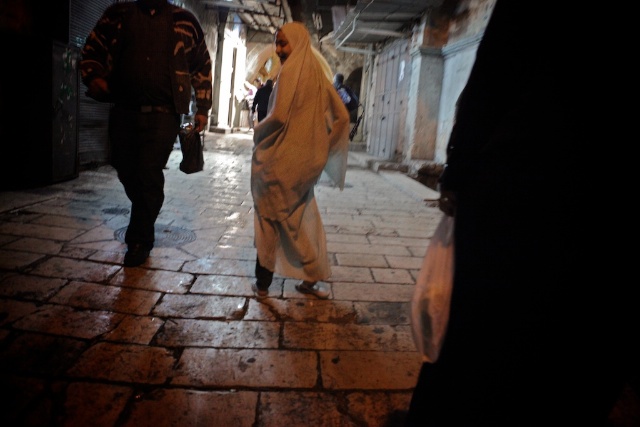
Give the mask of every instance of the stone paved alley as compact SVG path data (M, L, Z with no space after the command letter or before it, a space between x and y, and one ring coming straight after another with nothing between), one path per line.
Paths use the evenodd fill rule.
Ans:
M434 202L438 194L398 172L373 171L357 153L350 154L346 188L342 193L321 180L316 191L325 226L333 274L328 301L295 292L294 281L276 276L268 299L257 301L251 290L255 258L252 203L249 187L251 134L206 134L205 171L188 176L179 171L180 150L174 150L166 172L166 200L156 226L156 245L148 261L137 269L120 266L126 247L122 241L130 205L111 166L81 172L79 178L36 189L0 192L0 355L3 395L2 426L187 426L400 427L421 362L412 339L409 321L409 302L426 247L441 215Z

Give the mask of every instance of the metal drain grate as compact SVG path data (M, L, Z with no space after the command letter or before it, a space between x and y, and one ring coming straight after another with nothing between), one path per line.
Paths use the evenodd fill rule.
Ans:
M196 240L196 236L194 232L182 228L159 224L155 224L155 240L154 247L178 247L182 245ZM124 243L124 240L127 227L123 227L115 231L114 235L117 240Z

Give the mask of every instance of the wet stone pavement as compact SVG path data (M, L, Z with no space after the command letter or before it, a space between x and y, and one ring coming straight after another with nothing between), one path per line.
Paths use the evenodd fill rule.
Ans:
M156 245L145 265L123 269L124 237L130 205L111 166L81 172L76 179L39 188L0 192L0 377L3 394L0 422L2 426L225 426L383 427L401 426L421 364L411 336L409 302L425 250L441 214L433 202L437 194L398 172L373 171L351 153L346 188L341 192L322 179L315 189L326 232L333 274L328 284L332 294L326 301L296 292L294 280L276 276L268 298L257 301L251 290L255 259L252 200L249 188L251 134L206 135L205 171L187 176L178 170L181 152L174 149L166 171L166 199L156 225Z

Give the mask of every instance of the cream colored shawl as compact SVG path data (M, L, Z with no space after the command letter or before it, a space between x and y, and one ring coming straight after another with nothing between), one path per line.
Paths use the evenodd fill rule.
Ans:
M342 191L346 173L349 139L349 114L332 84L330 68L324 59L311 45L308 31L301 23L293 22L281 27L293 50L280 70L270 98L268 115L254 129L254 148L252 161L251 186L255 207L261 217L282 222L303 202L306 194L317 182L323 170Z

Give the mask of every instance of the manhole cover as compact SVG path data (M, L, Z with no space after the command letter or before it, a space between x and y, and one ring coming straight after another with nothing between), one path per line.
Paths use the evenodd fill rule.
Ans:
M155 224L155 240L154 247L178 247L182 245L196 240L196 236L194 232L182 228L159 224ZM115 231L114 235L117 240L124 243L125 235L127 228L126 226Z

